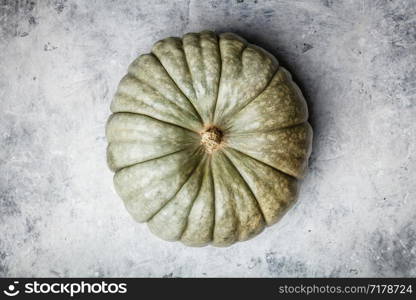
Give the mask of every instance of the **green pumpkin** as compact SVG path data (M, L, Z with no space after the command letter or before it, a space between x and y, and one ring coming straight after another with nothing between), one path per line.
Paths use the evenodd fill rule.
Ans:
M273 56L264 50L231 33L217 35L207 30L200 33L189 33L180 38L167 38L156 43L152 49L152 53L139 56L129 67L127 74L121 81L111 106L112 114L107 124L106 135L109 143L107 153L109 167L115 172L114 181L115 187L130 214L139 222L146 222L153 233L165 240L182 242L191 246L202 246L208 244L216 246L226 246L249 239L262 231L266 226L274 224L296 200L298 181L304 174L311 151L312 130L308 122L308 110L303 96L288 71L281 67Z

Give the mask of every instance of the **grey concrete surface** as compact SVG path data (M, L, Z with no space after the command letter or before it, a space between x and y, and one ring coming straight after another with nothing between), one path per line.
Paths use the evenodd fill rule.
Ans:
M7 1L0 2L0 276L88 276L189 277L368 276L416 276L416 1L266 1L262 0L214 1ZM279 223L252 240L226 248L188 248L178 243L165 242L153 236L145 225L135 223L125 210L112 185L112 174L106 166L104 129L112 96L129 63L140 53L148 52L153 42L165 37L204 29L235 32L275 54L281 63L291 71L304 93L309 105L315 135L309 173L303 182L297 204Z

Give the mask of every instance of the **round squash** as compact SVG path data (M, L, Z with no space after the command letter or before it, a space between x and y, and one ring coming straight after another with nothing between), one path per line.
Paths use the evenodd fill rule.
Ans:
M297 195L297 180L303 177L311 150L312 130L308 122L308 111L304 98L288 71L281 67L271 54L232 33L217 34L207 31L199 33L189 33L180 38L170 37L155 43L150 54L141 55L131 63L126 76L121 80L111 106L112 113L107 124L106 135L109 143L107 151L108 165L115 172L114 181L115 187L130 214L139 222L146 222L153 233L165 240L182 242L191 246L202 246L208 244L216 246L226 246L249 239L263 230L265 226L275 223L294 202Z

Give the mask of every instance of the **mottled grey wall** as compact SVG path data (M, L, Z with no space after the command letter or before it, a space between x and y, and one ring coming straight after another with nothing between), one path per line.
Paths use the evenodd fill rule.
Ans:
M261 0L215 1L7 1L0 1L0 143L0 272L1 276L234 276L416 276L416 1L265 1ZM187 248L178 243L163 242L152 235L145 225L134 223L112 188L112 174L106 167L104 128L112 96L128 65L138 54L149 51L152 43L164 37L203 29L235 32L273 52L292 73L306 96L315 133L310 170L302 185L298 203L280 222L252 240L226 248Z

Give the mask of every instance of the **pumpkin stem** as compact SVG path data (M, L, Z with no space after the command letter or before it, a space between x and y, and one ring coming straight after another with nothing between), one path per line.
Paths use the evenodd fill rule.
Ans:
M200 133L201 137L201 144L205 147L206 153L211 154L221 148L222 141L223 139L223 135L222 131L218 128L214 126L210 126Z

